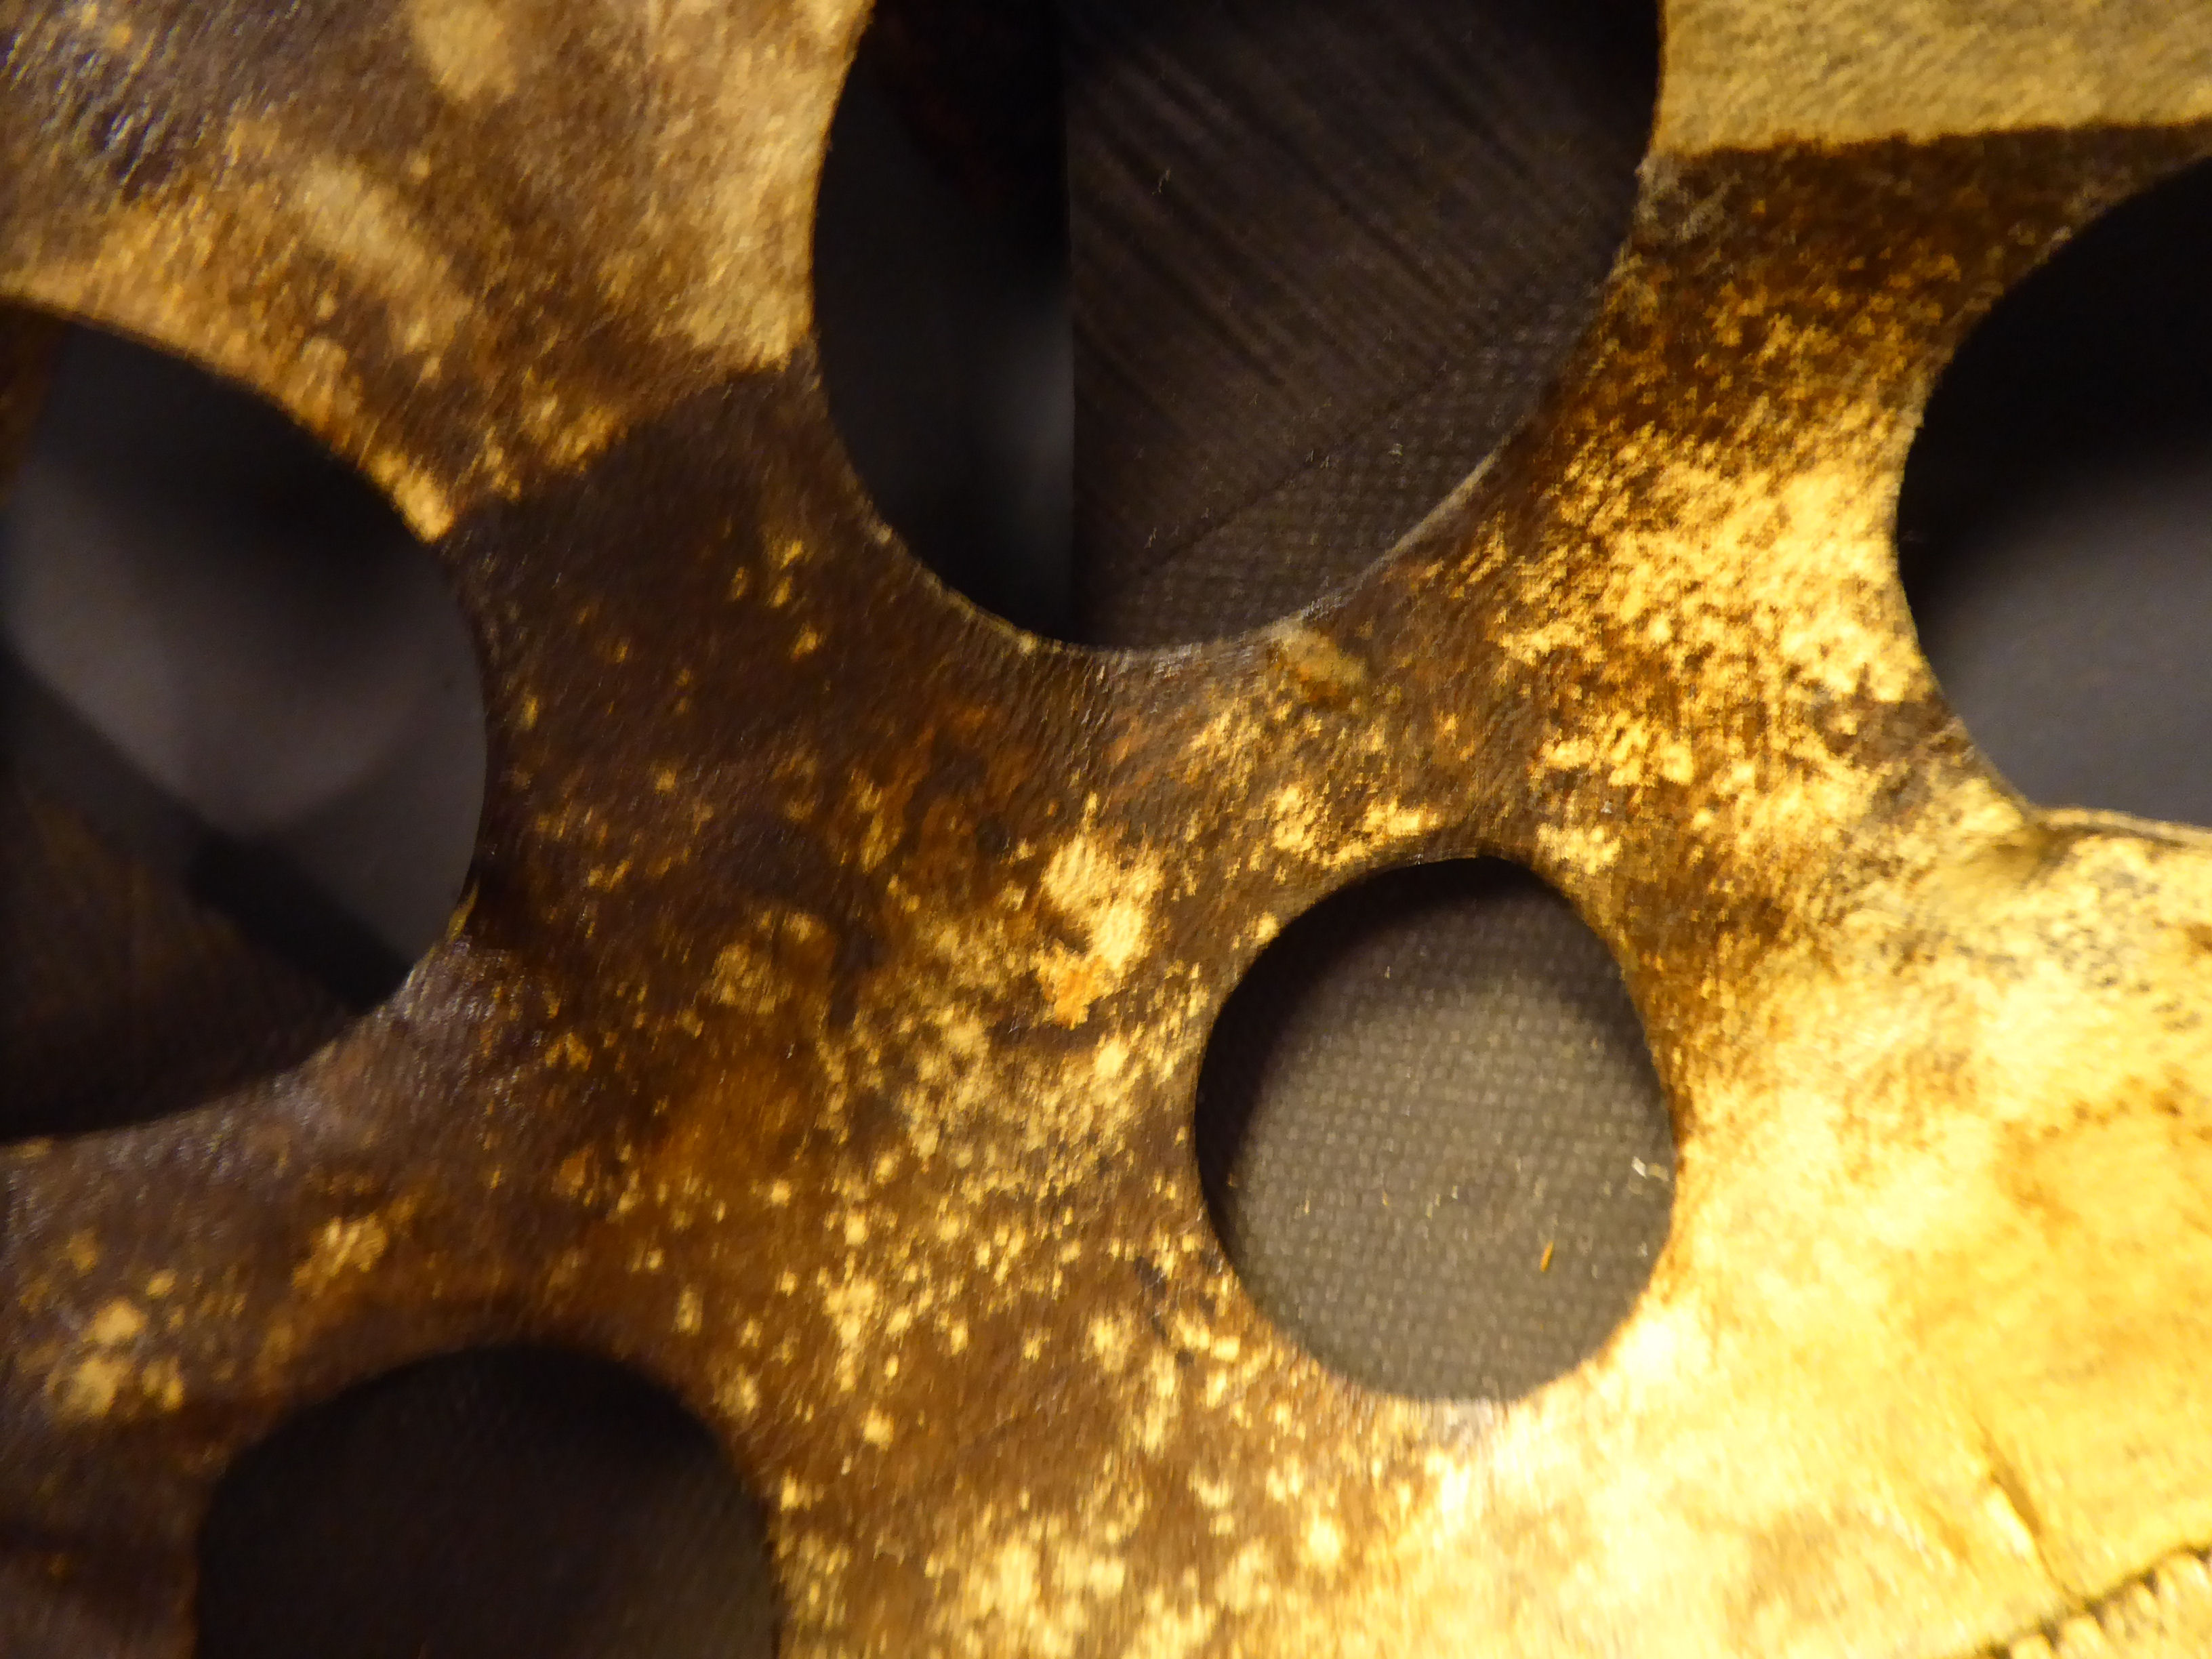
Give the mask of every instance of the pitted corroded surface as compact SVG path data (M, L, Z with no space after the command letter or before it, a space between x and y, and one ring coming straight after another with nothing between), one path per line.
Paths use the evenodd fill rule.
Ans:
M1917 408L1972 318L2095 211L2212 147L2203 76L2212 15L2191 3L2025 4L1676 0L1658 145L1600 320L1540 419L1352 592L1260 635L1172 654L1112 655L1041 643L978 616L909 565L861 498L826 418L807 335L805 236L823 137L860 11L838 0L239 6L19 3L8 33L0 284L17 300L143 333L257 385L372 471L444 548L481 630L495 763L471 901L398 998L291 1075L156 1125L0 1153L8 1224L0 1265L0 1647L49 1655L184 1652L193 1529L221 1470L291 1407L411 1357L522 1336L614 1355L668 1382L709 1423L770 1504L791 1654L1819 1654L2185 1650L2212 1523L2212 843L2197 833L2027 807L1989 772L1939 702L1895 582L1889 520ZM1600 1355L1512 1406L1419 1404L1370 1395L1305 1359L1253 1310L1212 1238L1191 1161L1188 1104L1212 1012L1276 928L1327 890L1389 863L1477 851L1522 858L1569 895L1626 964L1678 1122L1674 1231L1647 1295ZM2062 76L2052 41L2130 73Z

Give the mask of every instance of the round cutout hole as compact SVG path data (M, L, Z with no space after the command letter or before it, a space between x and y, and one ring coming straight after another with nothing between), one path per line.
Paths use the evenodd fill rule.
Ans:
M2212 825L2212 307L2203 282L2212 258L2212 167L2197 166L2110 211L2008 292L1965 343L1931 398L1905 474L1898 523L1901 574L1923 649L1953 708L2001 773L2033 800Z
M419 1659L426 1654L487 1659L767 1659L774 1653L775 1606L763 1513L703 1427L671 1397L614 1365L552 1351L522 1348L477 1351L412 1366L299 1414L240 1459L220 1486L202 1533L198 1659Z
M1601 1346L1644 1290L1668 1232L1673 1194L1672 1132L1636 1012L1607 949L1556 892L1520 867L1493 860L1464 860L1389 872L1331 896L1287 927L1258 959L1223 1008L1202 1065L1196 1132L1200 1172L1215 1228L1262 1311L1320 1359L1353 1379L1401 1395L1512 1400L1566 1372Z
M829 403L862 480L917 556L981 606L1040 631L1105 646L1152 647L1223 637L1293 612L1357 575L1421 520L1525 419L1585 326L1628 225L1657 94L1657 20L1652 0L1391 0L1351 9L1329 0L880 1L834 127L816 228L816 316Z
M373 487L260 398L166 354L90 329L70 329L0 516L0 828L8 839L0 1024L9 1080L0 1093L0 1137L79 1131L145 1120L296 1063L390 991L445 929L466 879L483 788L486 738L478 670L468 628L439 564Z

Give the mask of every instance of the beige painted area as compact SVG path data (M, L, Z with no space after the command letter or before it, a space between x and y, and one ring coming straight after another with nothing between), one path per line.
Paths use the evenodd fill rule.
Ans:
M1674 155L1792 143L1836 144L2052 126L2166 124L2212 117L2212 9L2196 0L1668 0L1664 11L1664 75L1655 149Z
M2212 903L2212 858L2203 841L2089 825L2031 889L1990 903L1989 866L2014 866L2026 826L1991 804L1961 803L1954 858L1904 890L1875 895L1850 923L1860 972L1810 956L1778 969L1724 1063L1692 1085L1702 1121L1685 1146L1674 1235L1654 1291L1601 1361L1515 1411L1474 1460L1442 1460L1433 1514L1407 1533L1437 1653L1579 1653L1947 1656L1978 1648L2100 1596L2212 1534L2212 1395L2200 1364L2212 1336L2212 1042L2201 994L2154 1016ZM2106 895L2155 884L2158 901L2113 927ZM2053 949L2105 921L2094 969ZM1559 1565L1553 1594L1528 1596L1548 1556Z
M850 53L867 16L863 0L811 0L802 4L708 4L700 0L627 0L642 51L651 109L667 112L653 123L639 161L648 172L634 242L605 246L605 279L611 295L658 295L663 325L684 343L738 366L783 361L811 328L813 209L823 150Z
M453 97L465 100L512 96L520 83L519 45L503 9L494 0L410 0L407 16L416 51L442 88Z

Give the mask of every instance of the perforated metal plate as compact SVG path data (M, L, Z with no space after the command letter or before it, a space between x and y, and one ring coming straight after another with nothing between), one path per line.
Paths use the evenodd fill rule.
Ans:
M1968 746L1922 664L1896 580L1889 518L1917 410L1970 320L2087 216L2212 146L2212 16L2182 3L1680 0L1668 9L1662 106L1630 237L1575 360L1516 438L1382 562L1302 616L1206 647L1145 655L1047 645L977 615L906 561L847 469L813 373L807 280L812 181L860 11L836 4L102 3L15 10L0 106L0 286L18 302L144 335L261 388L374 476L451 562L482 634L495 757L475 887L452 935L392 1001L286 1076L143 1127L9 1148L0 1290L0 1646L41 1656L182 1651L198 1517L222 1471L297 1405L435 1351L521 1337L604 1354L662 1380L705 1419L768 1502L788 1652L1970 1654L2007 1643L2193 1653L2212 1627L2212 1462L2204 951L2212 948L2212 853L2201 834L2021 803ZM1533 866L1604 938L1641 1010L1680 1148L1672 1229L1650 1285L1589 1361L1512 1404L1413 1402L1350 1384L1282 1338L1227 1267L1207 1222L1188 1121L1212 1018L1262 945L1325 893L1390 865L1484 853Z

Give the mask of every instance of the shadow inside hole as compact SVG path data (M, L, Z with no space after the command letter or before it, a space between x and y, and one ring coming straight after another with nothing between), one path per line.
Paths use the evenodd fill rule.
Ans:
M144 1120L295 1064L343 1027L345 1012L380 1000L443 932L466 878L483 793L486 747L477 667L468 629L440 568L377 491L269 404L186 362L98 331L70 329L0 518L0 1136L83 1131Z
M1390 872L1332 896L1287 927L1254 964L1218 1018L1202 1067L1195 1130L1200 1175L1217 1232L1259 1307L1316 1357L1357 1381L1403 1395L1513 1399L1565 1372L1600 1347L1640 1295L1668 1233L1673 1193L1673 1134L1636 1012L1607 949L1557 894L1525 870L1496 860L1463 860Z
M155 1120L290 1068L344 1030L353 1014L325 984L252 939L170 874L120 852L78 813L11 767L0 763L0 1144L27 1137L83 1133Z
M1998 769L2031 799L2212 824L2212 166L2198 165L2110 211L2015 287L1969 337L1932 396L1906 467L1897 519L1901 574L1921 642L1951 705Z
M703 1427L670 1397L614 1365L543 1349L479 1351L410 1367L299 1415L240 1460L222 1484L202 1533L198 1659L765 1659L774 1651L776 1612L763 1515Z
M832 127L820 191L815 239L816 319L825 392L852 461L884 519L924 564L978 605L1034 631L1062 637L1069 632L1073 391L1057 27L1051 5L954 0L881 0L851 71Z

